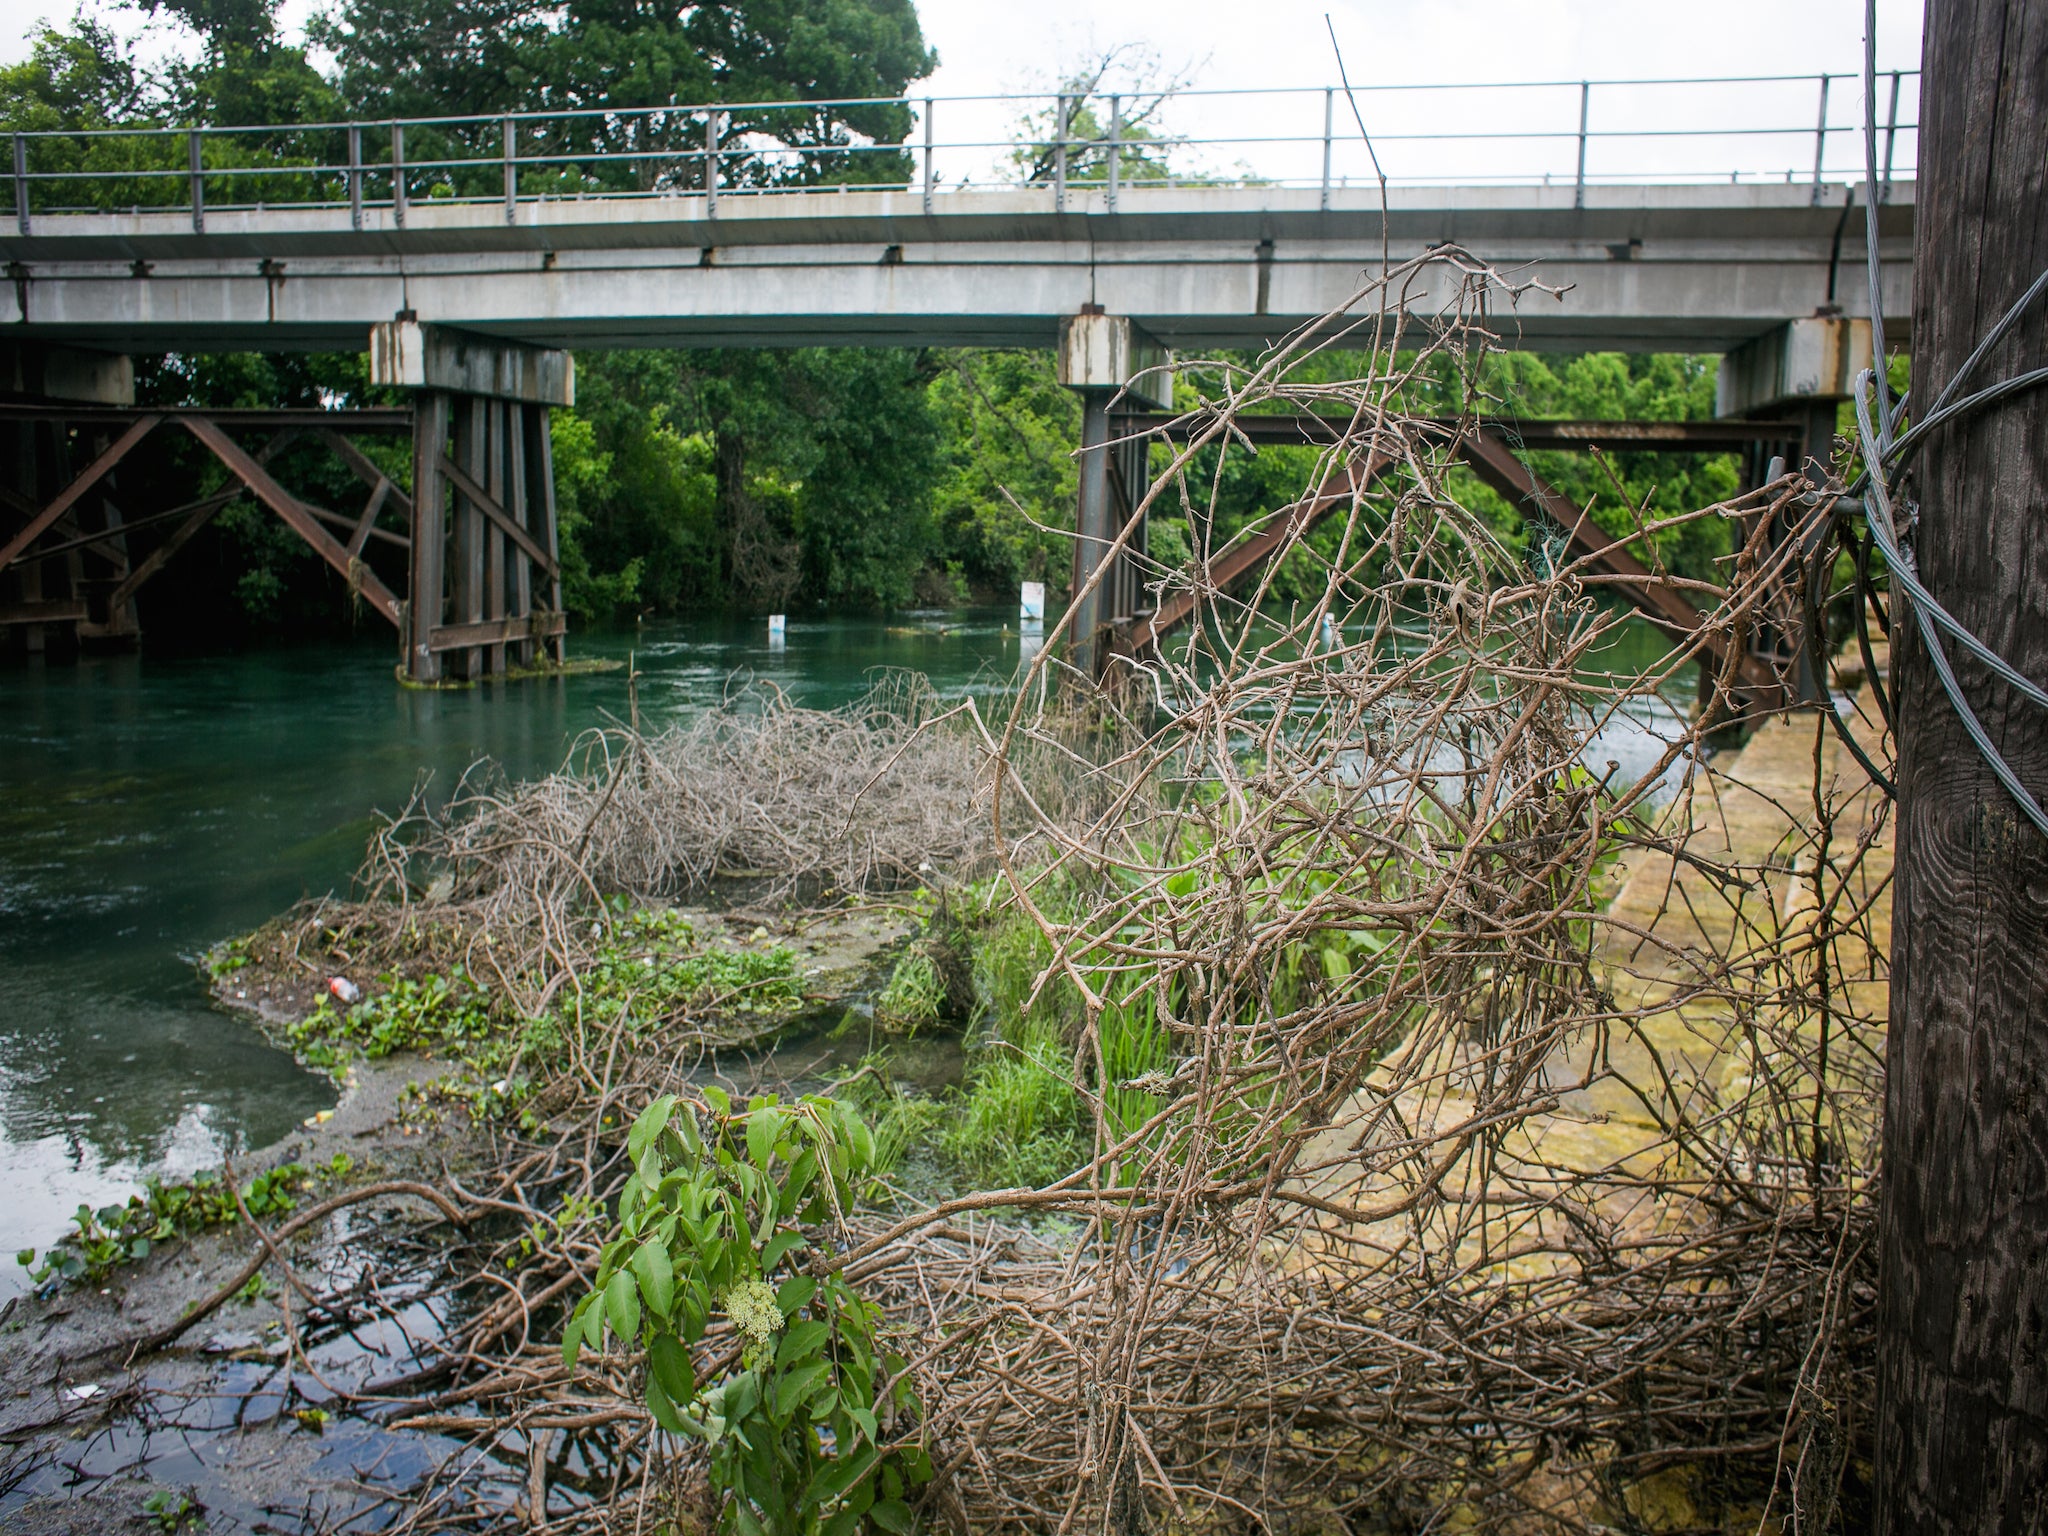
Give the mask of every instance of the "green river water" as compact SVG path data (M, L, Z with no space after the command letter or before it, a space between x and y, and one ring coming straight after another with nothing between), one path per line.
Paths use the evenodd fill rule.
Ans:
M255 925L303 896L345 888L379 810L398 810L422 772L444 786L482 756L523 775L555 769L578 732L628 713L623 670L434 693L399 688L381 635L365 642L191 658L136 654L0 667L0 1297L26 1286L14 1250L48 1245L79 1204L124 1199L148 1172L185 1173L278 1138L333 1100L333 1090L243 1020L212 1008L193 960L216 940ZM915 668L946 694L1001 691L1020 661L1015 611L915 614L884 620L791 621L786 644L771 650L762 621L700 620L572 641L574 656L638 660L642 721L652 726L717 703L738 675L772 679L801 703L830 707L859 695L875 667ZM1610 733L1598 756L1638 759L1654 748L1641 723Z
M481 756L519 775L555 769L578 732L628 713L624 670L440 692L405 690L393 681L388 643L363 642L194 658L132 654L0 667L0 1297L25 1287L13 1252L56 1238L77 1205L126 1198L146 1172L187 1172L277 1138L333 1100L333 1090L244 1020L213 1009L192 960L219 938L251 927L303 896L346 887L379 810L398 810L423 771L445 785ZM771 679L804 704L834 706L860 694L873 667L915 667L945 691L995 690L1016 671L1020 643L1012 613L914 614L885 621L791 621L785 646L770 650L763 622L713 620L574 638L572 656L637 659L644 724L716 704L736 675Z

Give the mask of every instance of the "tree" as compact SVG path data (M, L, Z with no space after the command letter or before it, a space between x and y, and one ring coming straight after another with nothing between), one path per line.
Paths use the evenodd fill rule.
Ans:
M670 609L728 604L766 611L805 603L868 607L903 604L933 549L931 490L938 471L939 428L929 403L930 362L920 353L899 349L793 349L594 354L579 358L579 408L561 417L567 453L557 455L571 606L598 615L625 606Z
M893 97L935 66L910 0L728 0L721 4L683 5L626 0L346 0L339 10L316 21L309 34L337 58L339 89L353 115L373 117L473 116L487 121L408 130L407 155L420 160L497 149L501 114L596 112L521 125L520 153L587 158L531 168L522 183L527 191L638 190L703 186L706 115L681 109L709 102L768 103L718 113L722 144L769 140L794 154L724 154L719 167L723 186L906 180L911 163L897 148L913 124L908 106L891 101L828 110L812 104L836 99ZM451 190L469 190L462 178L483 172L445 172Z
M981 593L1012 599L1021 580L1044 581L1055 594L1065 591L1072 567L1071 545L1059 530L1071 529L1075 517L1080 406L1077 394L1059 384L1051 353L1024 349L943 353L928 394L939 432L939 470L934 492L936 557L951 579Z
M1880 1242L1877 1461L1879 1532L2048 1532L2048 840L1996 779L1938 678L1923 634L1900 598L1892 634L1898 704L1897 839ZM1938 398L1987 331L2047 265L2048 5L2041 0L1940 0L1926 10L1912 345L1915 405ZM2020 393L1933 432L1911 472L1918 527L1904 527L1928 591L1959 621L2027 678L2048 680L2048 394ZM2048 792L2048 735L2041 712L1948 640L1944 642L1964 694L1997 750L2036 799ZM2048 319L2037 301L1962 387L1963 394L2036 367L2048 348Z

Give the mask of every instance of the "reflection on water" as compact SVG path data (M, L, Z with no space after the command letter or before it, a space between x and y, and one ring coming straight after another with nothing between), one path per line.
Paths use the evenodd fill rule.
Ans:
M22 1285L11 1252L53 1239L77 1204L125 1197L147 1170L189 1171L241 1146L268 1143L332 1100L325 1080L303 1071L245 1022L212 1010L189 960L221 937L248 928L303 896L345 887L377 810L397 810L423 771L444 787L477 758L491 756L516 776L555 768L578 732L629 714L625 671L438 693L399 688L381 634L359 643L220 657L116 656L0 669L0 1188L0 1296ZM721 700L744 674L772 681L799 703L830 707L860 695L877 666L917 669L949 696L1001 690L1044 633L1020 637L1015 612L915 613L886 620L793 620L778 647L762 621L703 620L577 639L575 655L636 661L640 716L653 728ZM1645 720L1619 725L1595 756L1654 755ZM1617 665L1646 663L1657 643L1644 625L1637 636Z

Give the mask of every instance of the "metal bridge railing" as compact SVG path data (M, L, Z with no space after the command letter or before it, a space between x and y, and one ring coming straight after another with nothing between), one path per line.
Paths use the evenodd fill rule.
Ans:
M185 213L201 232L209 210L347 207L357 228L374 208L401 226L414 204L502 204L510 223L524 202L601 197L703 197L714 217L722 200L799 192L890 190L921 193L927 212L952 192L1039 188L1061 209L1075 193L1101 194L1112 211L1129 189L1208 185L1319 189L1324 207L1344 188L1426 184L1571 186L1581 204L1587 187L1613 184L1783 181L1808 186L1817 204L1830 184L1863 180L1859 77L1826 75L1366 86L1346 97L1334 88L748 102L249 127L145 127L12 134L12 214L23 234L37 215L140 211ZM1917 159L1918 71L1879 76L1882 185L1911 176Z

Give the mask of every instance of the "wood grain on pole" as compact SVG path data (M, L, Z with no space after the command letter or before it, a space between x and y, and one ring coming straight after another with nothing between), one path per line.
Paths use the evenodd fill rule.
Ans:
M1966 737L1910 621L1892 624L1900 708L1898 833L1881 1222L1877 1435L1878 1529L1889 1534L2048 1532L2048 848ZM2048 0L1931 0L1926 12L1912 347L1913 398L1934 399L1980 339L2047 264ZM2048 394L2032 390L1936 434L1907 486L1921 506L1917 542L1922 577L1934 596L2025 676L2048 682ZM2048 795L2048 721L1950 643L1962 687L1997 747L2035 796ZM2048 358L2048 318L2038 305L1988 357L1967 389L1989 384Z
M406 674L415 681L430 682L440 678L441 662L431 643L443 616L446 527L445 517L446 489L441 466L447 462L450 398L441 392L425 392L418 399L415 418L414 469L410 522L411 532L410 633Z
M486 441L485 460L490 496L503 508L507 503L508 414L505 401L493 400L486 402ZM507 618L506 538L503 529L494 520L486 527L485 621L497 621ZM506 671L506 651L502 642L486 647L486 671L495 677Z

